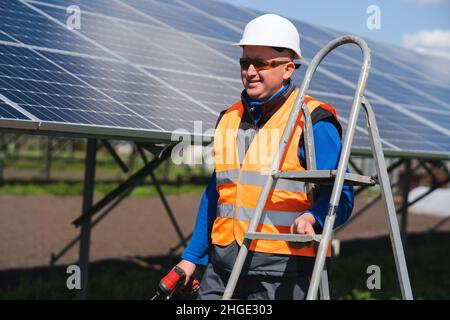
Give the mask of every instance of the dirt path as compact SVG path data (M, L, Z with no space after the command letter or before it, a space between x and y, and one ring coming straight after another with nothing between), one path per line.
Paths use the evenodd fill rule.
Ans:
M58 252L71 240L78 235L79 230L70 223L81 213L82 197L65 197L47 196L29 197L1 196L0 201L0 269L41 266L48 265L51 252ZM91 261L130 256L147 256L165 254L178 242L178 238L168 218L161 201L157 198L128 198L93 229L91 240ZM346 240L357 238L367 238L387 234L382 205L377 204L342 230L336 238ZM169 201L175 215L185 235L191 232L195 222L195 217L201 196L190 196L168 197ZM410 215L408 227L411 232L418 232L426 230L442 219L437 217ZM58 263L65 264L77 261L79 245L75 245ZM359 208L367 202L368 198L358 198L355 209ZM440 229L450 230L450 222Z

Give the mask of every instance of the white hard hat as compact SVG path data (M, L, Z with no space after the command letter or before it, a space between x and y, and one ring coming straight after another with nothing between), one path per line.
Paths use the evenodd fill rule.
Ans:
M234 43L235 46L255 45L287 48L292 50L295 54L295 59L301 59L300 38L299 34L295 26L287 19L275 14L264 14L250 21L246 26L243 33L242 38L239 43Z

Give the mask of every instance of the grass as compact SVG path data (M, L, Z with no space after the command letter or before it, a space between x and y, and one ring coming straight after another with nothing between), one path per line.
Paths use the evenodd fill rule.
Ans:
M392 254L387 247L385 251L374 251L335 258L332 263L330 275L330 290L333 299L356 299L360 300L373 299L401 299ZM148 299L153 295L159 280L166 273L138 265L134 263L118 260L114 261L92 263L90 271L90 285L89 290L91 299ZM409 248L407 258L413 292L415 299L448 299L450 295L450 279L447 275L450 265L450 260L445 257L450 251L450 239L438 243L428 244ZM71 299L75 297L74 292L66 289L66 276L64 267L59 267L53 270L49 269L14 271L16 275L6 274L12 271L0 271L0 299ZM381 290L367 290L366 281L369 276L366 272L366 267L372 264L378 265L381 270Z
M101 262L91 265L90 272L91 276L89 280L89 299L148 299L152 297L159 281L165 274L163 271L145 269L134 264L130 264L119 262ZM37 272L30 272L24 271L18 275L16 282L9 280L7 285L3 284L0 290L0 299L75 299L76 295L76 290L68 290L66 284L67 278L66 269L63 267L57 267L53 269L47 268L43 268Z
M66 196L81 196L83 193L83 183L68 183L57 182L53 183L44 184L30 183L23 183L5 184L0 187L0 196L10 195L17 196L41 196L45 195ZM161 185L164 195L200 194L204 191L205 186L196 184L183 184L179 186L173 185ZM140 185L134 189L130 196L133 197L154 197L159 196L154 185ZM96 196L104 196L115 188L118 184L110 183L96 183L94 192Z
M51 173L52 181L48 182L43 178L45 169L45 162L39 154L30 151L17 157L9 155L4 163L4 171L12 177L18 176L22 177L19 183L6 180L0 187L0 195L33 196L51 195L60 196L78 196L83 194L84 164L84 153L78 152L71 155L60 152L52 158ZM95 183L95 196L104 196L118 185L112 181L124 181L127 177L145 165L140 157L136 157L130 173L123 173L110 155L104 152L98 152L96 166L96 177L103 182ZM155 176L166 181L176 181L180 178L192 176L197 177L207 175L200 166L189 167L185 166L178 166L167 162L155 170ZM163 191L166 195L199 194L204 190L204 185L183 183L179 186L168 184L162 184ZM133 197L153 197L158 195L156 188L149 183L135 188L131 195ZM123 162L129 165L130 157L122 157ZM30 178L26 180L21 176L25 175Z
M84 169L85 165L84 154L76 154L72 156L62 154L52 157L51 166L51 172L52 176L59 176L68 172L75 176L83 177ZM12 173L22 171L27 171L39 173L43 173L46 168L46 163L42 156L26 154L18 156L8 156L4 161L4 170ZM128 175L121 171L118 165L109 154L102 152L98 152L96 162L96 172L114 177ZM167 179L174 179L178 177L176 176L189 174L198 175L202 174L202 169L200 164L190 168L185 165L176 165L170 162L167 171ZM136 157L132 165L130 163L130 157L122 156L121 159L133 171L142 167L144 163L140 157ZM162 175L165 169L164 164L155 170L156 175Z
M386 247L386 251L379 251L362 253L355 256L336 258L333 262L331 269L330 276L332 280L331 285L331 291L336 296L342 299L401 299L400 292L393 255L390 247ZM450 238L445 240L430 244L426 244L415 247L408 248L406 252L406 256L413 294L415 299L450 299L450 279L448 276L448 271L450 267L450 261L447 257L450 250ZM376 265L380 267L381 273L381 290L368 290L366 284L367 278L371 275L366 273L367 267L371 265Z

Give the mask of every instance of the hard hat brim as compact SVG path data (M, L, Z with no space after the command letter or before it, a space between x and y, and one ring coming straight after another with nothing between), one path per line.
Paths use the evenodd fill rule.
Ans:
M255 43L243 41L241 41L237 43L233 43L232 46L238 47L242 47L248 45L259 46L263 46L274 47L274 45L270 45L261 43L262 42ZM277 45L276 47L280 47L292 50L293 51L295 56L294 57L295 60L300 60L303 58L298 50L285 46L281 45Z

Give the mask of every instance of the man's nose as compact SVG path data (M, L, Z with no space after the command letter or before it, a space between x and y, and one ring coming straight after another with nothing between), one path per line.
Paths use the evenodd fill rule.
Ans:
M252 76L256 75L257 73L257 71L253 64L250 64L250 65L247 70L247 75Z

